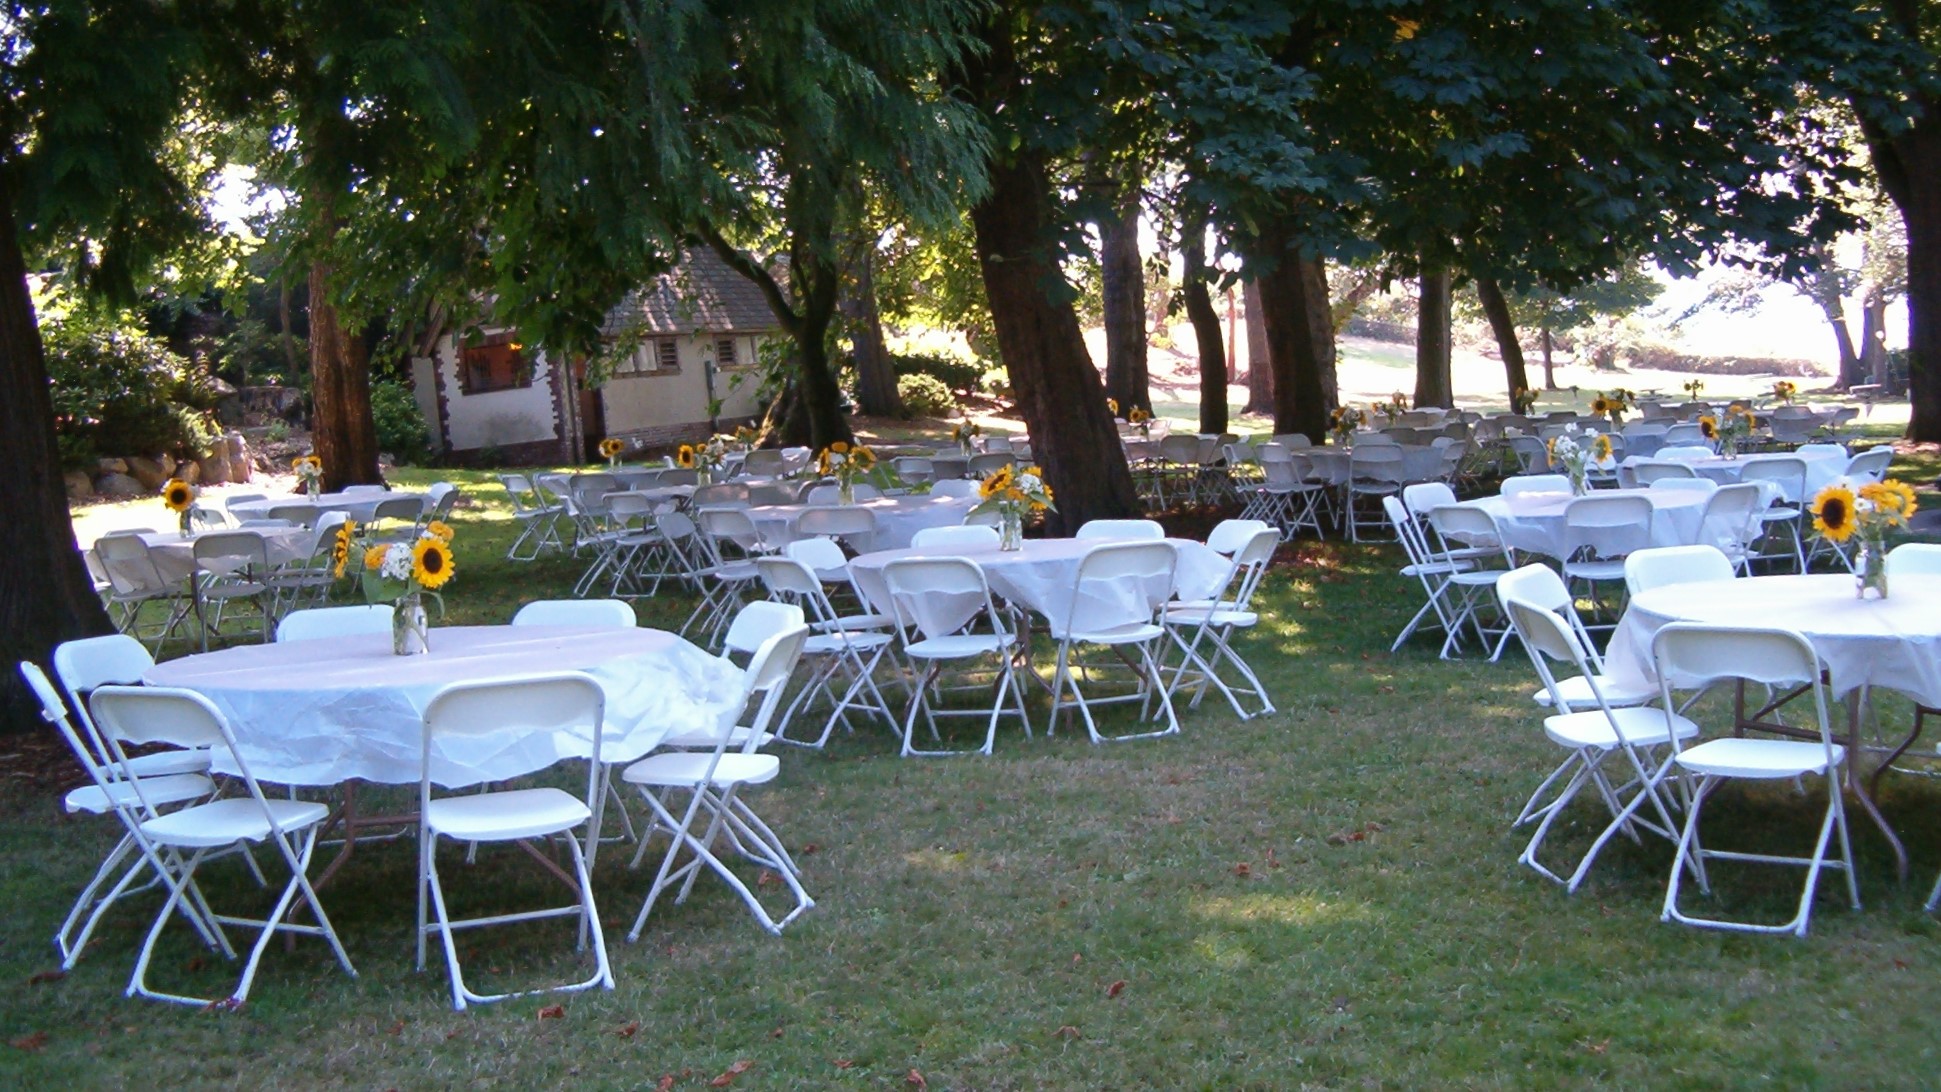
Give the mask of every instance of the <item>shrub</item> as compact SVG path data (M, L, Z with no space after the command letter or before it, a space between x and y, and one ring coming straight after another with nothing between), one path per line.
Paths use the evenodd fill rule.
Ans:
M930 376L941 382L949 391L973 391L977 389L983 368L980 364L941 354L908 354L893 356L894 369L899 378L914 375Z
M397 463L406 464L422 461L426 453L428 438L427 423L411 391L400 382L386 379L373 381L371 389L371 405L376 437L380 450L391 455Z
M1011 382L1007 370L1003 368L995 368L983 372L980 378L979 389L984 393L1007 400L1013 397Z
M928 374L912 374L901 376L898 381L898 394L906 411L916 416L939 417L950 415L956 405L956 400L951 391L943 382Z
M87 469L99 457L167 453L199 456L220 434L209 412L221 395L205 369L170 351L162 341L106 320L77 312L44 327L44 344L61 458L66 469Z

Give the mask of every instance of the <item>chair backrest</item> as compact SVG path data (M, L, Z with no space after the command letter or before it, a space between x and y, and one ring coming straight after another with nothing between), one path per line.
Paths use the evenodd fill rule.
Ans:
M935 468L933 463L928 457L902 456L891 459L891 465L897 476L907 482L916 482L929 481L935 479Z
M388 492L388 486L381 484L356 484L344 486L341 491L345 496Z
M1221 554L1231 556L1246 545L1258 532L1270 529L1270 525L1264 521L1249 519L1224 519L1209 532L1206 542L1208 547Z
M1890 580L1897 575L1941 575L1941 544L1909 542L1895 547L1885 557L1885 570Z
M163 577L150 554L148 544L136 534L105 535L96 541L94 549L114 590L122 594L143 594L169 590L175 585Z
M936 482L931 489L931 495L964 499L977 497L979 483L965 479L944 479Z
M1156 521L1144 519L1094 519L1086 522L1078 528L1073 537L1080 540L1159 540L1165 537L1163 526Z
M1632 464L1631 472L1634 479L1640 486L1649 486L1661 480L1682 479L1693 479L1698 477L1697 472L1687 464L1679 462L1656 460L1642 460Z
M802 536L823 536L846 539L855 550L866 552L871 548L878 526L876 513L870 509L858 507L813 507L801 512L795 521L795 533Z
M752 503L750 487L746 483L734 482L723 482L695 488L690 503L695 507L726 507L747 506Z
M1152 621L1155 613L1172 595L1178 550L1165 541L1109 542L1090 549L1080 561L1076 583L1067 613L1068 631L1093 631Z
M1007 451L989 452L972 456L968 461L967 472L971 477L981 478L994 471L1013 464L1015 455Z
M1564 509L1565 545L1572 553L1587 548L1600 558L1615 558L1650 546L1650 535L1654 509L1650 501L1643 496L1620 494L1592 495L1573 499Z
M1418 566L1427 564L1431 559L1431 551L1422 527L1397 496L1387 495L1381 498L1382 507L1388 519L1408 557L1410 564Z
M1810 443L1800 445L1793 453L1802 459L1823 457L1830 458L1838 458L1844 462L1849 458L1847 450L1843 445L1836 443Z
M949 635L985 621L995 630L1003 630L982 569L970 559L954 557L901 558L888 562L881 570L896 627L907 642L912 631L927 639ZM965 618L964 605L975 607Z
M1419 516L1437 507L1457 504L1457 499L1452 489L1446 482L1425 482L1406 485L1402 492L1403 503L1411 513Z
M1652 653L1666 709L1675 709L1671 689L1700 689L1721 681L1742 680L1785 688L1806 687L1812 690L1819 734L1831 762L1833 749L1822 677L1823 664L1808 641L1796 632L1776 628L1712 625L1676 622L1661 627L1653 636Z
M1524 474L1506 477L1501 484L1500 495L1506 497L1514 496L1522 493L1541 492L1571 492L1571 481L1566 475L1552 474Z
M393 608L387 604L370 604L311 608L289 612L277 625L275 639L277 643L340 638L359 635L390 634L393 624Z
M1712 493L1704 508L1699 536L1702 542L1726 546L1744 547L1758 537L1760 530L1756 520L1757 512L1765 506L1763 489L1759 484L1743 482L1720 486Z
M1665 445L1672 446L1695 443L1705 438L1700 425L1683 421L1667 428L1663 438Z
M41 706L41 717L58 730L77 760L87 771L97 786L103 789L105 797L112 802L115 794L107 787L116 776L108 766L109 761L90 727L90 741L84 741L70 720L67 706L43 671L31 661L19 661L18 668Z
M1304 433L1289 433L1287 434L1274 434L1271 438L1271 442L1287 450L1306 448L1313 446L1309 437Z
M731 620L723 642L724 652L753 653L764 643L776 635L806 625L806 615L800 606L773 601L757 600L742 606Z
M192 544L192 554L199 566L229 573L245 568L252 570L255 575L262 575L268 569L267 546L261 534L250 529L226 532L215 532L200 536Z
M832 538L816 536L798 539L787 544L784 550L785 556L802 563L818 574L847 572L848 559L837 542Z
M1625 559L1624 572L1627 591L1633 596L1656 587L1678 584L1715 582L1734 579L1737 575L1734 566L1728 556L1714 545L1697 545L1649 548L1632 552Z
M1369 444L1361 443L1350 450L1350 471L1352 479L1400 484L1403 480L1405 455L1401 448L1394 444Z
M1549 612L1563 620L1575 635L1588 660L1601 671L1601 661L1596 648L1575 609L1574 597L1556 571L1543 564L1530 564L1514 570L1498 578L1495 586L1498 599L1507 613L1509 600L1514 599Z
M755 449L748 452L743 463L743 473L749 475L779 475L785 471L785 459L780 449Z
M90 692L104 685L138 685L155 662L148 649L132 636L120 633L66 641L56 646L51 662L69 701L96 749L100 762L109 763L109 755L99 740L86 703Z
M452 787L477 782L452 778L455 770L442 770L434 764L435 740L442 737L488 737L567 736L584 744L589 752L588 803L602 781L601 756L605 699L600 683L584 673L570 672L509 679L456 683L439 690L431 699L423 714L420 790L421 805L429 803L434 780Z
M423 498L408 496L388 498L375 504L371 523L386 520L395 520L408 523L416 523L425 510Z
M442 481L433 484L427 491L428 505L424 506L420 519L421 523L433 520L446 520L461 495L457 487L451 483Z
M1200 438L1196 435L1183 433L1168 435L1158 441L1157 448L1159 457L1165 461L1177 463L1199 463L1201 448Z
M282 829L268 808L260 787L235 745L230 728L220 711L206 697L189 690L159 687L126 686L117 684L101 686L91 694L87 705L120 780L132 786L143 810L153 811L142 787L142 779L128 763L128 747L167 743L186 748L219 748L228 751L234 774L263 811L273 833L281 840ZM287 859L291 859L288 844L282 844Z
M574 599L570 600L536 600L522 605L510 621L512 626L558 626L616 628L636 628L639 622L630 603L615 599Z
M744 509L700 509L693 515L696 524L712 550L718 554L723 542L732 542L743 552L753 551L762 540L757 527Z
M516 515L534 511L544 499L538 496L530 478L522 474L501 474L499 478Z
M319 509L313 504L300 502L271 505L265 510L265 518L282 521L294 525L309 527L313 525L320 515Z
M1445 553L1459 545L1472 548L1503 548L1505 544L1495 516L1481 507L1451 503L1430 508L1426 513L1426 517ZM1508 555L1506 548L1502 554L1507 563Z
M1506 441L1511 451L1518 461L1519 469L1525 476L1548 469L1550 462L1549 450L1542 440L1530 435L1516 435L1507 437Z
M1803 499L1805 487L1806 461L1796 455L1761 455L1747 458L1739 473L1741 482L1772 482L1782 500L1788 503L1798 503Z
M1845 471L1846 476L1861 484L1879 482L1883 480L1890 465L1894 454L1891 447L1879 446L1852 456Z
M921 549L941 549L988 550L997 548L1000 536L996 530L987 526L960 525L953 526L922 528L912 536L911 546Z
M670 468L663 471L655 481L656 487L692 486L698 483L698 470L691 468Z
M1719 483L1710 478L1700 477L1661 477L1649 483L1648 489L1664 491L1680 491L1700 493L1708 496L1716 492L1720 487Z
M1586 645L1575 629L1556 613L1524 600L1503 594L1500 579L1498 589L1503 608L1551 699L1553 709L1570 711L1576 705L1561 691L1557 675L1551 667L1552 660L1570 664L1579 675L1587 679L1595 701L1602 708L1608 708L1586 653Z
M748 501L751 506L762 506L783 505L797 503L799 492L798 484L790 482L774 482L757 484L748 486Z

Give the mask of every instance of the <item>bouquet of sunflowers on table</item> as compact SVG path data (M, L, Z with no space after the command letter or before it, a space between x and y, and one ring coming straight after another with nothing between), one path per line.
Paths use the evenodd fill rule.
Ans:
M1623 415L1633 407L1634 395L1627 389L1619 388L1611 391L1603 392L1592 399L1590 409L1591 415L1608 417L1614 427L1621 426Z
M1913 489L1901 480L1891 478L1877 483L1854 484L1841 479L1816 493L1811 506L1814 531L1843 550L1850 543L1857 543L1859 552L1849 559L1856 577L1858 597L1865 597L1872 591L1880 598L1887 598L1887 580L1885 571L1886 537L1890 531L1904 527L1918 509Z
M607 461L609 468L617 468L625 448L624 442L617 438L610 437L601 440L598 445L598 453Z
M185 480L178 478L171 478L163 486L160 492L166 506L178 516L181 531L185 536L191 532L192 510L197 494L195 487Z
M1402 415L1411 409L1409 396L1404 392L1395 390L1388 401L1375 403L1374 411L1388 418L1391 424L1395 422Z
M296 457L292 462L292 468L299 478L299 493L308 496L315 496L321 493L321 480L324 468L322 460L315 453Z
M1750 435L1756 423L1756 418L1744 404L1733 403L1722 416L1702 415L1698 421L1702 435L1706 440L1717 442L1720 455L1728 458L1736 457L1739 447Z
M759 442L760 438L760 431L751 425L737 425L728 441L729 450L746 452L754 449Z
M359 581L367 603L395 602L408 596L437 591L451 579L455 571L452 544L454 529L442 521L432 520L410 540L376 540L367 535L367 527L348 520L339 525L332 546L332 573L338 579L351 572Z
M1591 429L1579 434L1575 425L1565 426L1564 432L1548 441L1547 446L1549 457L1553 465L1561 466L1570 480L1574 494L1583 495L1588 492L1588 470L1591 465L1607 466L1612 456L1612 445L1609 437Z
M1535 406L1539 397L1538 392L1527 387L1517 389L1511 398L1513 412L1519 415L1528 414Z
M1786 380L1779 380L1774 383L1771 394L1775 402L1785 405L1792 405L1797 395L1797 388L1795 384Z
M857 481L871 473L878 463L873 450L860 444L853 445L844 441L834 441L818 453L815 465L817 474L822 477L835 479L838 485L840 503L852 503L854 499L853 490Z
M999 515L1000 549L1013 550L1021 548L1023 519L1026 514L1055 510L1052 490L1044 481L1040 468L1031 465L1019 471L1014 465L1007 465L988 474L979 485L980 503L972 510L972 514L995 513Z
M952 433L952 439L966 456L971 453L974 439L981 434L981 427L975 422L967 419L954 426Z
M1343 404L1330 413L1329 431L1334 437L1336 443L1345 446L1352 442L1353 433L1366 422L1366 416L1362 410L1351 404Z
M1702 380L1697 379L1693 379L1681 385L1681 389L1684 390L1690 399L1695 400L1699 398L1704 386Z
M705 481L711 481L713 473L722 467L728 453L727 439L716 434L699 445L684 443L678 446L675 456L676 465L683 469L695 469Z
M1129 410L1126 418L1128 423L1138 429L1142 437L1149 438L1150 432L1151 414L1141 407L1135 406Z

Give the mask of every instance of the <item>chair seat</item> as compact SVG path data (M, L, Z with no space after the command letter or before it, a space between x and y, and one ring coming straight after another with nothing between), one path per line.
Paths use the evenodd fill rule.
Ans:
M567 831L591 819L585 802L557 788L546 787L432 799L424 815L424 824L432 833L465 841L508 841L542 836Z
M833 632L838 629L851 632L886 629L892 625L892 620L885 614L864 614L836 618L830 621L813 623L811 627L814 632L821 633Z
M631 784L665 787L690 787L702 781L714 759L712 753L690 751L656 753L629 766L622 774L623 780ZM778 775L780 760L772 754L722 754L710 782L717 786L766 783Z
M1678 765L1687 771L1704 776L1731 777L1758 779L1777 779L1824 773L1827 763L1827 750L1822 743L1791 740L1723 738L1707 741L1682 752L1677 759ZM1836 744L1832 749L1835 765L1845 760L1845 748Z
M1595 581L1618 581L1624 579L1624 561L1620 559L1607 560L1577 561L1565 562L1563 575L1568 579L1581 579Z
M1051 634L1055 639L1077 643L1110 645L1144 643L1164 636L1163 627L1152 623L1129 623L1124 625L1097 630L1061 632L1054 628Z
M1679 739L1694 738L1698 733L1698 726L1686 717L1674 715L1671 719L1671 731L1667 730L1666 713L1656 706L1635 706L1613 709L1609 718L1600 710L1552 715L1544 719L1544 731L1555 743L1572 748L1593 747L1609 749L1620 745L1619 732L1634 747L1668 743L1674 730Z
M1247 628L1258 624L1257 612L1228 609L1209 609L1205 607L1175 606L1166 609L1162 617L1170 625L1192 625L1207 624L1218 627L1231 626L1241 628Z
M102 815L116 807L132 805L144 800L151 806L174 804L207 796L214 791L213 782L207 777L193 772L170 775L145 776L140 780L141 792L137 794L134 783L125 781L110 783L106 789L96 785L89 785L70 791L63 800L67 813L85 812Z
M1774 506L1757 513L1760 519L1767 522L1790 521L1799 519L1802 511L1798 508L1785 506Z
M692 731L663 739L659 746L673 750L713 750L719 741L719 734L706 731ZM745 750L751 729L736 725L729 733L729 750ZM776 738L772 733L763 731L756 748L766 747Z
M136 777L152 777L191 773L206 773L210 768L210 752L204 749L174 749L131 757L126 764ZM119 772L119 767L112 765L103 768L112 774Z
M865 631L843 635L830 634L810 637L805 643L804 655L825 655L839 652L846 648L864 651L872 650L889 644L894 639L887 633Z
M913 659L934 660L958 659L1004 652L1015 645L1015 639L1010 633L995 634L962 634L928 638L908 644L904 649L905 655Z
M317 802L270 798L265 801L269 814L253 799L247 797L217 800L149 820L140 825L143 833L159 844L188 848L211 848L225 846L240 841L261 841L271 834L269 815L287 832L301 829L323 821L329 814L328 806Z
M1481 587L1493 587L1501 577L1509 574L1510 570L1504 569L1485 569L1453 573L1450 577L1450 583L1460 586Z
M1657 689L1641 682L1628 684L1600 675L1595 678L1598 689L1603 693L1606 703L1612 707L1638 705L1653 701L1659 697ZM1595 707L1595 697L1591 688L1591 680L1580 675L1560 680L1557 686L1570 708ZM1549 706L1553 702L1548 687L1534 693L1533 699L1538 705Z
M1403 566L1398 572L1405 577L1432 576L1445 576L1460 572L1467 572L1474 568L1473 563L1467 562L1452 563L1436 561Z

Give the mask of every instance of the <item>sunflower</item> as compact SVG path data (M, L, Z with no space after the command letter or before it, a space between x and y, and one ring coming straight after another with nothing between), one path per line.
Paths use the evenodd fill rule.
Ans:
M1612 444L1609 435L1599 434L1593 444L1593 457L1600 462L1610 459L1613 453Z
M1822 489L1814 499L1812 509L1815 530L1829 540L1838 543L1845 543L1854 533L1857 527L1854 508L1855 496L1853 491L1845 485L1835 484Z
M695 465L695 447L690 444L682 444L677 449L675 458L678 466L685 469L692 469Z
M441 540L448 544L452 541L455 533L451 526L439 520L432 520L425 526L425 533Z
M876 465L876 458L872 450L864 446L858 445L853 450L850 457L853 465L860 471L866 473Z
M1120 409L1118 401L1112 397L1106 400L1109 411L1115 418L1119 415Z
M1145 422L1149 419L1150 415L1142 408L1134 406L1129 412L1128 419L1129 423L1137 425Z
M1007 465L993 472L980 484L979 491L980 499L989 500L999 496L1010 489L1012 482L1012 470Z
M1711 415L1702 415L1698 420L1702 436L1708 440L1716 440L1718 436L1718 423L1717 418Z
M623 442L616 438L607 438L600 441L598 448L600 455L611 460L620 455L624 448Z
M363 556L364 568L369 571L378 571L384 564L389 548L383 544L367 546Z
M413 548L412 578L416 583L429 590L436 590L450 579L454 571L454 564L451 549L445 541L430 536L419 540Z
M827 451L837 454L847 454L850 450L850 444L845 441L837 440L828 445Z
M355 532L355 524L348 520L339 525L332 547L332 564L333 578L342 578L348 562Z
M1883 482L1864 485L1859 489L1859 497L1872 503L1876 510L1888 516L1896 523L1902 522L1915 513L1918 507L1913 489L1905 483L1897 479L1889 479Z
M193 504L195 497L195 490L190 484L180 479L170 479L162 488L162 495L168 508L178 513L187 511Z
M1602 416L1608 413L1611 407L1609 402L1602 397L1597 397L1592 400L1590 407L1590 412L1594 415Z

